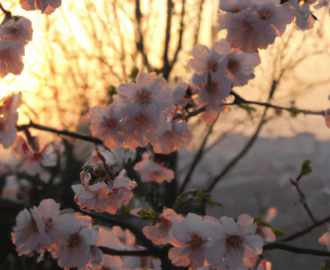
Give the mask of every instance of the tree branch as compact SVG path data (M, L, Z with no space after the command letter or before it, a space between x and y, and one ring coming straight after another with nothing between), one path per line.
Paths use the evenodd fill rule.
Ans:
M79 134L74 132L70 132L65 130L58 130L53 128L47 127L33 123L31 120L30 123L26 125L17 125L16 127L18 131L23 131L30 128L34 128L40 130L46 131L58 134L59 135L63 135L87 141L98 144L103 144L102 140L89 136Z

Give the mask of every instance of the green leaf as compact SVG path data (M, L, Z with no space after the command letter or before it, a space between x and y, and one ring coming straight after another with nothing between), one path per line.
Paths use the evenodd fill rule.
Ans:
M282 229L277 228L271 228L276 237L283 236L287 235L281 230Z
M245 105L238 104L239 106L249 112L252 111L256 111L256 109L252 107Z
M151 220L152 221L156 218L158 218L159 214L156 214L158 213L151 211L146 210L148 209L143 209L139 212L138 216L139 214L139 217L145 217Z
M310 166L309 167L310 161L311 160L305 160L302 165L301 169L301 173L304 175L307 175L312 172L312 170Z
M291 107L290 110L292 114L296 115L301 112L301 111L293 107Z
M322 266L320 270L325 270L327 269L323 266L323 268Z
M136 68L134 69L133 70L130 76L131 77L134 82L136 78L139 72L140 71Z
M257 218L254 222L254 224L255 226L260 225L271 228L272 230L272 227L266 222L260 218Z
M12 17L16 23L21 17L22 16L15 16L17 15L13 16Z
M216 202L210 200L209 202L210 206L213 206L222 207L224 206L220 203Z

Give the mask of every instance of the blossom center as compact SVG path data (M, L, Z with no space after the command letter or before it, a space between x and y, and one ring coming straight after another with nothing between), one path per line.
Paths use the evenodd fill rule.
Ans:
M73 233L75 234L71 234L70 237L69 241L68 242L68 248L71 249L75 248L76 247L80 244L81 240L79 233Z
M251 31L252 29L252 24L251 24L245 20L243 22L243 29L241 30L246 31Z
M241 236L235 235L229 235L231 236L227 236L226 243L227 248L230 249L228 248L240 249L242 248L242 244L243 242L241 238Z
M141 91L140 92L137 99L138 99L138 100L142 107L144 107L150 103L150 99L149 94L147 91L143 90Z
M214 60L210 60L208 64L208 67L214 72L216 72L218 68L218 63Z
M194 233L191 238L191 240L186 242L186 244L190 246L191 249L195 251L199 249L206 241L201 238L201 237Z
M227 67L228 69L231 73L235 73L239 68L239 62L233 59L229 59Z
M36 162L40 162L44 159L43 158L42 154L38 153L34 154L30 159L31 162L38 161Z
M263 10L260 15L260 17L262 20L266 20L270 19L273 15L271 11L267 10Z
M52 220L53 222L52 218L49 218L44 221L45 223L45 231L48 232L49 232L50 228L51 230L52 224Z
M116 123L117 125L116 120L112 119L110 119L106 121L106 126L109 128L116 128Z

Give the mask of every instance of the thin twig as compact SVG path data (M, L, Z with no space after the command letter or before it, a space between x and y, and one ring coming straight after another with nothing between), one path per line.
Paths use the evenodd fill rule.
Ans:
M53 128L47 127L37 124L36 124L31 121L30 122L30 123L26 125L17 125L16 127L18 131L23 131L26 129L30 128L34 128L40 130L46 131L58 134L59 135L63 135L87 141L98 144L103 144L102 140L89 136L79 134L74 132L70 132L65 130L60 130Z
M284 243L274 242L276 243L271 243L266 245L263 247L263 251L268 250L275 249L279 249L289 251L295 253L302 254L306 254L318 256L323 256L330 257L330 251L317 250L313 249L301 248L293 246Z
M197 163L201 160L202 157L204 152L204 148L208 138L211 133L216 122L218 118L219 117L217 117L209 128L209 129L206 135L203 140L202 144L201 144L199 149L195 156L193 161L191 165L188 173L185 178L183 183L178 193L179 194L181 194L191 178L193 172L196 167Z

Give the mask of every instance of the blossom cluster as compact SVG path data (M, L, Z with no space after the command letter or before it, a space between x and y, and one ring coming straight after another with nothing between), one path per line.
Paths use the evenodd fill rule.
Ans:
M19 255L31 255L34 251L40 253L39 261L46 251L51 252L54 258L58 259L58 264L65 269L76 266L80 269L102 269L113 266L121 270L122 259L117 256L105 255L98 247L102 246L118 250L140 250L144 248L136 245L134 236L128 231L123 231L119 227L107 228L99 226L92 226L91 218L77 213L70 209L60 210L60 205L51 199L41 201L40 206L22 210L15 219L17 223L12 232L12 239ZM176 266L188 266L192 269L207 266L234 269L243 266L252 266L262 252L263 240L261 236L256 234L257 228L253 223L253 218L246 214L240 215L236 223L232 218L222 217L218 220L209 216L203 217L190 213L186 217L176 214L173 210L165 208L160 217L161 222L153 226L145 226L142 232L156 244L171 243L174 247L170 249L168 256ZM134 269L142 264L141 262L126 262L127 269ZM158 265L157 261L149 262Z
M284 33L286 26L294 20L301 31L313 27L313 18L310 13L310 5L315 4L315 8L328 7L329 0L288 1L282 6L279 0L221 0L218 31L227 30L227 36L210 48L200 45L193 48L189 65L195 71L190 84L183 81L181 76L173 88L166 80L151 73L139 72L134 83L124 83L119 85L116 98L109 106L96 106L90 110L91 132L94 137L102 140L106 148L100 151L96 150L80 175L81 184L72 185L77 204L85 211L106 212L114 216L123 205L127 206L134 195L133 191L138 183L128 177L125 167L135 155L136 148L151 145L154 153L166 154L188 146L192 139L187 123L189 116L203 107L202 119L210 125L225 108L225 100L230 94L233 87L245 86L254 76L254 69L260 64L259 49L265 49ZM66 269L75 266L79 269L140 269L147 266L153 269L161 269L159 258L133 258L106 255L101 251L100 246L118 250L146 250L137 244L131 232L115 226L108 228L92 225L92 218L76 213L71 209L60 210L60 205L51 199L47 199L30 209L25 209L18 214L11 237L19 255L31 255L35 252L41 253L40 260L47 250L58 260L58 265ZM241 214L237 220L224 216L218 219L208 216L203 217L192 213L183 216L166 207L159 216L159 222L143 228L143 234L156 245L172 244L167 256L174 265L203 270L209 269L244 270L252 268L263 251L264 241L274 242L276 237L270 228L254 221L248 214ZM32 168L30 172L39 171L32 165L55 166L55 161L49 153L50 144L40 150L37 139L27 134L27 141L17 134L18 109L22 102L21 92L0 100L0 143L6 148L12 147L17 156L26 158L26 168ZM17 75L23 71L24 46L32 39L32 26L29 20L22 17L9 20L0 25L0 78L10 73ZM134 165L134 170L141 175L142 183L171 181L175 177L173 171L154 161L151 151L142 154L142 160ZM50 14L61 5L61 0L21 0L20 5L26 10L40 10L44 14ZM263 259L256 270L271 270L271 263ZM329 233L325 233L318 241L329 248ZM326 126L330 127L330 110L325 113ZM126 159L128 151L130 158Z

